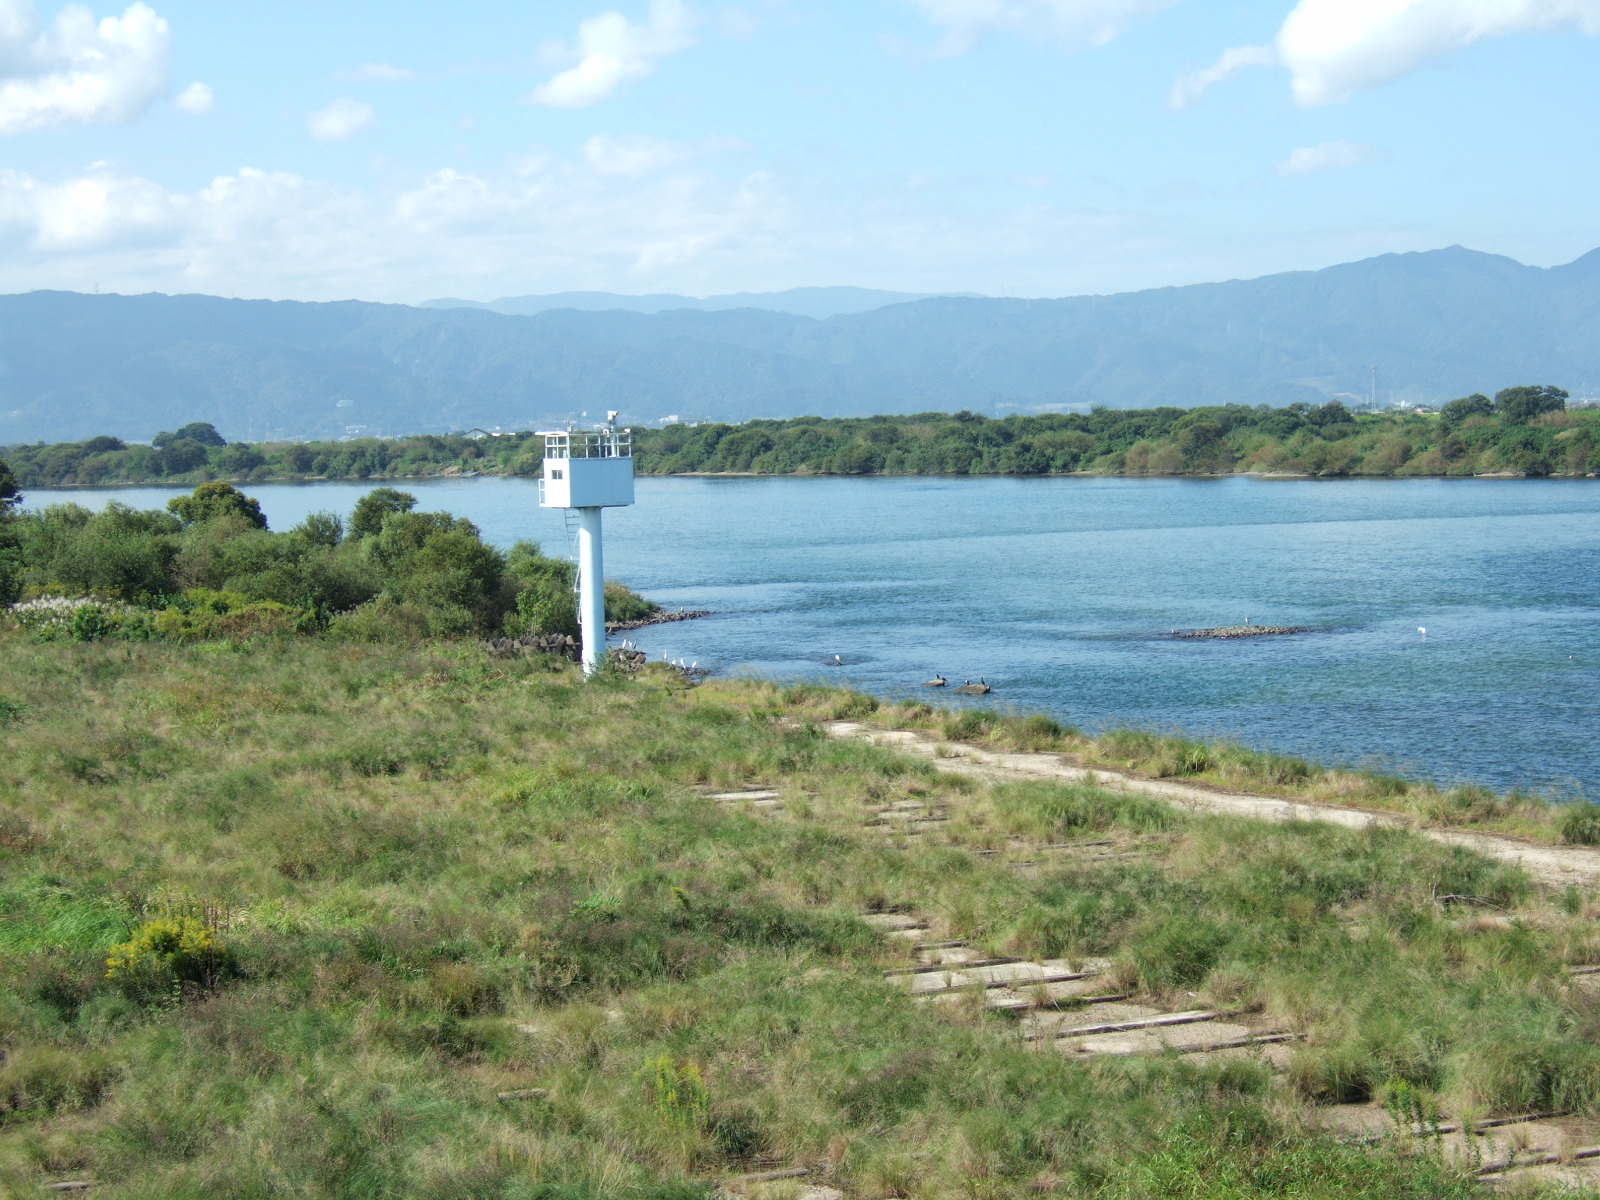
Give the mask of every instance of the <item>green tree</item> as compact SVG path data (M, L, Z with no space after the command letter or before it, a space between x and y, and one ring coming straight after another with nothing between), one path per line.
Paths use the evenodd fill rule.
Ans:
M1547 386L1522 386L1503 389L1495 395L1494 407L1496 414L1509 423L1525 424L1545 413L1564 410L1569 395L1566 391L1557 387Z
M223 448L215 459L218 470L227 474L242 476L247 474L266 463L266 457L253 446L243 443L234 443Z
M354 509L349 525L351 535L358 538L371 537L381 532L385 518L391 514L408 513L415 508L418 502L415 495L387 487L379 487L363 496Z
M0 516L8 515L20 502L22 497L10 468L5 461L0 460Z
M320 511L308 515L301 523L292 529L291 533L311 545L322 546L330 549L339 545L343 538L344 528L342 519L335 513Z
M387 513L379 534L364 540L363 547L386 579L382 590L401 602L440 612L449 620L431 622L439 628L449 627L458 612L465 615L464 627L495 628L513 600L504 584L505 559L498 551L484 543L473 523L446 513L404 512Z
M168 510L177 516L186 527L228 516L236 516L258 529L266 529L267 522L256 500L247 496L229 483L217 481L199 484L189 496L174 497L167 505Z
M0 459L0 608L14 603L20 593L22 573L19 542L14 527L12 513L22 499L9 466Z
M208 463L209 455L206 447L192 439L175 439L159 449L153 457L153 463L159 472L166 475L181 475L198 469Z
M227 444L225 440L211 423L193 422L182 427L175 432L160 432L152 440L152 445L159 449L164 449L182 440L191 440L202 446L219 448Z
M1516 423L1505 428L1495 444L1495 451L1502 464L1509 469L1537 476L1548 475L1554 467L1553 454L1555 443L1550 430Z
M1456 424L1472 416L1488 416L1494 412L1494 403L1485 395L1480 392L1447 402L1440 410L1440 418L1447 424Z
M134 509L113 501L97 514L77 505L54 505L37 514L27 514L16 520L25 583L73 595L108 595L129 601L141 601L177 591L173 570L179 547L180 521L167 513Z

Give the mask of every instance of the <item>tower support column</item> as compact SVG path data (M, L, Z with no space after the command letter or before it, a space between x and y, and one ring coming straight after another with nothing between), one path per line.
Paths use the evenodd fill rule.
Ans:
M602 534L602 510L599 506L578 508L579 525L579 615L582 637L582 664L585 675L591 675L603 665L606 655L606 640Z

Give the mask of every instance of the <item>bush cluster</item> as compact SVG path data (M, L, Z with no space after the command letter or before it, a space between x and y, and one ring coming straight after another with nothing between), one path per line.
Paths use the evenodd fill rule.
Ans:
M268 636L328 629L358 640L470 635L578 632L571 563L545 557L535 543L518 543L507 555L485 543L473 523L446 513L417 512L415 495L380 487L362 497L349 517L317 512L287 532L271 532L257 502L229 484L214 480L170 501L166 511L136 509L114 502L98 513L72 503L0 517L0 597L10 623L45 640L77 640ZM608 617L627 620L656 607L619 584L607 584Z
M1329 476L1465 475L1498 472L1538 475L1592 473L1600 469L1600 413L1566 409L1567 393L1557 387L1508 387L1491 400L1479 394L1448 403L1440 413L1355 413L1336 400L1320 406L1297 403L1281 408L1234 405L1190 409L1112 410L993 419L967 412L843 419L817 418L675 427L636 433L636 455L644 473L722 472L768 474L1056 474L1195 475L1277 471Z
M1590 474L1600 471L1600 411L1566 408L1566 391L1546 385L1504 388L1492 398L1478 393L1451 401L1436 414L1411 411L1353 412L1340 403L1115 410L993 418L971 412L715 423L634 430L637 469L644 474L719 472L766 474L1043 474L1206 475L1239 472L1284 472L1331 476L1436 476L1511 472L1531 475ZM81 442L0 447L24 486L67 486L117 483L399 478L488 473L537 477L543 467L540 434L516 432L484 437L426 435L318 443L227 444L210 425L197 424L157 435L150 447L101 436Z

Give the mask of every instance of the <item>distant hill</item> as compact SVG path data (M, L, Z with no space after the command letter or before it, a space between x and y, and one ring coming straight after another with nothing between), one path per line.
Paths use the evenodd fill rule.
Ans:
M798 288L769 293L738 293L700 298L671 294L629 295L584 291L502 298L488 303L449 298L426 301L419 307L440 309L467 308L491 311L506 315L530 316L560 308L584 311L626 311L650 314L671 310L722 311L745 308L787 313L821 320L833 316L865 312L895 304L930 298L930 294L906 293L843 286Z
M0 297L0 442L73 440L103 433L137 439L194 420L213 422L228 438L259 439L527 426L617 408L636 424L675 415L684 420L974 410L991 414L1097 404L1113 407L1307 401L1367 393L1377 363L1381 396L1423 402L1523 383L1554 383L1578 393L1600 380L1600 250L1550 270L1456 247L1243 281L1055 300L934 297L821 319L749 308L656 312L551 310L532 316L380 304L240 301L201 296L99 296L45 291Z

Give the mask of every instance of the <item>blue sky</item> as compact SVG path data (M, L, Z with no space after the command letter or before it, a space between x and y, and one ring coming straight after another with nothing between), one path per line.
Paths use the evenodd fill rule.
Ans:
M1600 0L632 0L234 5L185 0L79 5L0 0L0 290L197 291L263 298L417 300L446 295L476 298L577 289L700 293L834 284L1037 296L1116 291L1317 267L1378 253L1462 244L1547 266L1600 246Z

